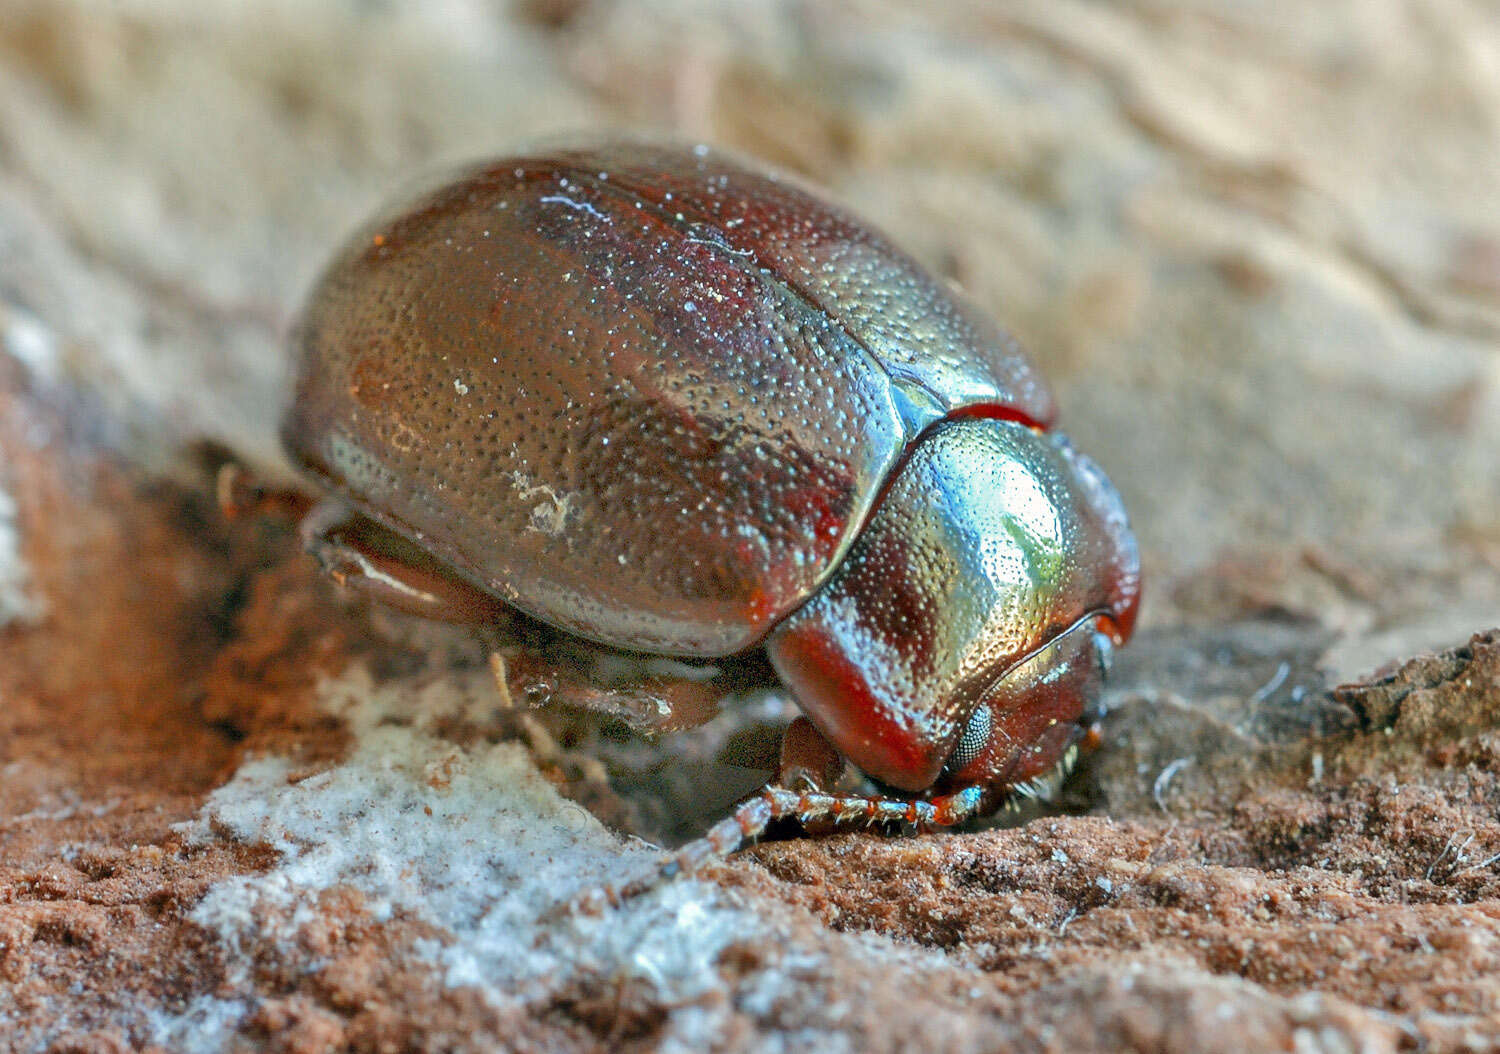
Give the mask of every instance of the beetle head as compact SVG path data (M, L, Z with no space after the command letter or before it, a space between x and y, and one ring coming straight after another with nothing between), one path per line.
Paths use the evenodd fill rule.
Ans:
M1118 495L1094 463L1073 451L1065 438L1001 419L967 418L939 424L913 448L842 565L812 599L777 628L766 644L771 661L805 713L836 748L866 773L894 787L917 792L939 785L1014 785L1049 771L1068 751L1098 690L1109 648L1133 631L1140 586L1138 554Z

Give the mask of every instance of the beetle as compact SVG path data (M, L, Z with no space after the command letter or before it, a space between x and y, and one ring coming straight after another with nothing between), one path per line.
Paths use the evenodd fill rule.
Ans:
M1086 742L1110 650L1131 636L1140 597L1139 556L1120 497L1099 468L1052 428L1056 408L1045 382L1015 340L885 237L790 177L702 146L608 140L484 161L386 210L339 251L312 293L295 334L296 391L281 432L288 454L332 498L305 517L306 544L338 580L383 603L435 618L481 622L511 608L599 649L704 663L761 650L802 713L784 735L782 774L669 861L665 874L729 853L779 818L948 825L991 811L1042 781ZM673 712L667 691L632 720L650 729L702 719ZM875 794L837 794L831 787L846 760L875 783Z

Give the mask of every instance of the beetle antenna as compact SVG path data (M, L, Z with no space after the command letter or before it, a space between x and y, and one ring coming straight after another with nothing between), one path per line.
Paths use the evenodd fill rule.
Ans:
M1027 800L1049 801L1075 766L1081 751L1075 743L1066 750L1056 766L1038 777L1008 786L999 800L982 785L975 785L929 799L906 799L869 795L837 795L820 791L810 782L806 789L796 790L777 784L767 784L741 803L729 816L715 824L700 838L686 844L664 862L656 872L617 889L609 888L602 892L613 905L646 893L662 884L693 873L713 861L722 860L759 838L773 822L792 818L805 825L822 819L837 824L908 824L920 830L957 825L989 809L997 808L1018 813Z
M804 824L817 820L829 820L835 824L862 823L868 824L901 823L924 829L957 825L979 813L986 800L983 787L973 786L928 800L890 798L881 796L837 795L812 790L800 791L769 783L739 805L730 815L710 828L702 837L686 844L664 863L655 874L625 886L615 894L620 899L628 899L651 890L663 882L692 873L711 861L721 860L760 837L773 821L793 818Z

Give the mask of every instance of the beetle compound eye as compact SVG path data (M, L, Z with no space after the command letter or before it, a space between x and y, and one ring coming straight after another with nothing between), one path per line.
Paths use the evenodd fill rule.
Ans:
M945 767L945 776L961 771L976 759L986 748L990 738L993 722L991 712L988 706L980 705L975 710L967 723L956 747Z

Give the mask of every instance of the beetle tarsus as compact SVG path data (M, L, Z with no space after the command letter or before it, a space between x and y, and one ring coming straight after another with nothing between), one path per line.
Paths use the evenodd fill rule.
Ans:
M314 500L294 489L269 487L257 482L242 466L229 461L220 467L215 482L216 499L221 515L230 522L251 516L269 516L299 520L314 504Z

